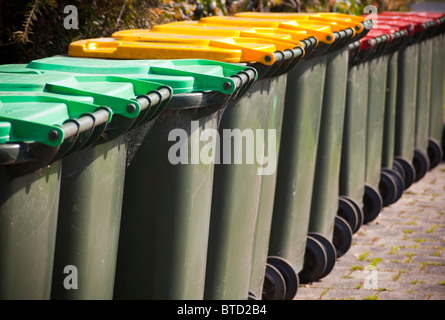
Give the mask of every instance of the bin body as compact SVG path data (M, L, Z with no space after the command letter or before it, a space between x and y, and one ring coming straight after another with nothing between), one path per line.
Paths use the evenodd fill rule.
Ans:
M381 165L383 138L384 119L386 92L387 75L388 55L381 55L376 57L375 57L369 61L369 86L367 118L366 145L365 176L365 182L377 190L380 180Z
M0 167L1 176L0 199L0 280L0 300L46 300L50 298L55 243L61 174L61 164L59 160L49 166L38 169L33 172L22 175L11 175L5 165Z
M282 133L275 194L274 207L269 246L269 256L278 256L287 260L297 273L301 271L303 266L310 213L311 196L314 179L316 155L320 124L327 59L326 54L310 59L301 61L288 75Z
M384 119L383 142L381 165L382 169L387 168L392 168L394 159L395 140L396 106L398 75L398 63L399 53L397 50L389 54L388 59L387 82Z
M196 286L203 288L207 244L208 222L213 174L213 154L210 159L203 157L202 146L215 150L216 136L209 143L200 136L201 131L207 132L217 128L222 111L231 96L217 91L230 91L240 95L242 85L246 88L254 79L252 71L248 78L239 76L239 82L225 77L245 70L245 66L237 66L202 60L176 61L138 61L134 60L110 62L98 59L84 59L89 62L84 64L77 58L69 58L62 69L84 74L106 72L120 79L131 79L134 84L131 98L147 106L141 116L133 122L113 123L113 129L121 134L115 138L67 157L64 163L58 233L58 245L53 299L112 299L114 294L118 298L147 297L147 287L153 298L194 298L202 296ZM122 273L115 276L119 234L123 240L121 252L135 254L137 262L143 265L145 243L137 240L145 237L145 231L130 224L145 227L145 213L142 209L146 209L161 218L154 222L149 220L149 225L155 228L151 235L163 234L167 240L160 244L161 237L150 243L152 253L160 252L155 270L147 275L145 271L139 274L124 264ZM158 268L165 269L163 262L169 264L167 278L182 288L166 293L150 282ZM67 263L76 266L79 271L79 289L67 291L62 288L61 273ZM182 258L199 263L205 261L200 267L193 265L186 271L174 260ZM163 112L172 90L179 92L175 97L173 107ZM170 256L163 251L169 244L170 238L179 247L169 251ZM126 229L127 220L120 222L121 212L128 212L130 229ZM53 71L53 64L40 61L40 67ZM147 79L160 81L150 88L146 86ZM160 114L162 118L161 126L153 126ZM168 91L166 86L162 86L163 81L175 86ZM157 274L155 281L160 280L159 288L163 287L161 275ZM124 277L128 274L138 280L134 282ZM223 84L231 84L229 89L223 89ZM129 189L129 196L124 197L125 189ZM149 264L153 265L153 257L149 256ZM140 292L136 284L142 280ZM175 217L179 217L179 224L175 224ZM137 245L130 243L136 237ZM150 152L158 151L155 158ZM153 138L148 137L153 128ZM119 88L114 93L124 91ZM159 184L152 185L150 180ZM178 199L177 203L170 198Z
M340 174L339 193L340 195L349 197L356 201L360 207L363 207L363 200L365 180L366 132L367 107L369 84L369 63L365 61L360 63L350 63L348 74L344 126L344 130L342 142L342 151L340 169Z
M113 140L96 146L88 147L77 153L63 159L60 198L60 206L58 212L58 226L52 287L52 298L57 299L112 299L120 222L126 161L126 146L125 137L121 136ZM77 272L77 289L66 289L63 282L67 276L64 268L68 265L76 266Z
M443 125L444 121L443 114L445 97L444 93L445 77L445 34L441 33L433 37L432 77L431 80L431 104L429 130L429 137L440 143L442 137Z
M78 134L72 142L69 137L59 149L62 154L56 156L61 167L60 195L58 195L57 224L54 258L54 268L52 268L51 299L112 299L123 190L123 181L126 163L126 152L125 141L118 133L126 130L127 126L120 127L118 123L120 118L125 123L133 123L116 114L112 125L115 132L105 130L107 125L100 125L100 118L89 119L93 127ZM23 75L32 84L21 88L27 94L32 94L33 87L37 88L43 86L47 89L44 97L51 98L62 96L72 102L86 100L103 103L111 103L116 112L119 107L116 103L137 103L135 90L130 79L119 78L117 82L113 82L112 77L103 77L90 75L78 75L57 71L48 72L29 68L34 74L29 76ZM58 60L60 71L70 69L70 58ZM139 81L138 84L148 90L152 87L150 83ZM76 79L67 83L55 81L59 78ZM77 121L78 128L86 128L86 123ZM17 75L26 73L26 67L21 70L16 68ZM45 61L55 61L50 59L36 62L45 67ZM66 90L65 95L57 94L56 90ZM72 147L70 149L65 148L65 144ZM81 63L80 67L88 67ZM154 102L153 107L158 104Z
M431 99L431 79L433 44L431 39L425 39L416 44L419 48L418 63L417 96L416 103L416 115L415 138L415 146L426 153L428 148L429 126L429 119Z
M217 130L221 105L198 108L201 104L195 104L195 107L180 109L180 104L189 105L190 101L178 101L177 108L166 109L147 134L147 128L138 129L129 139L133 141L128 151L134 156L127 167L125 180L121 227L119 241L114 295L114 299L203 299L206 262L214 166L212 162L204 163L199 160L199 151L206 146L212 148L217 141L201 141L199 133L205 130ZM201 94L196 96L198 103L202 98ZM175 163L183 157L184 163Z
M338 209L339 183L339 177L344 121L348 66L348 47L330 53L327 57L327 66L323 97L322 112L316 162L309 227L308 231L320 233L332 242L334 229L334 224Z
M276 139L269 141L269 135L265 141L265 150L269 150L269 144L274 142L276 147L275 162L275 169L273 173L262 176L257 220L255 229L253 250L252 257L252 265L249 284L249 292L253 294L256 298L261 298L268 253L270 235L275 194L275 189L277 177L277 170L280 150L280 146L283 117L285 102L287 75L283 75L272 80L271 84L276 92L272 99L272 104L268 111L269 112L265 128L276 130ZM271 162L273 155L268 155Z
M286 74L276 77L264 78L256 82L249 90L244 97L227 107L222 117L219 132L224 144L221 149L220 163L215 165L209 242L204 299L233 299L238 300L247 299L249 291L249 281L253 264L253 251L256 246L255 237L257 223L262 223L259 213L262 209L260 203L264 194L262 180L269 175L275 173L277 153L275 147L279 140L275 139L274 144L265 144L270 139L276 137L282 115L284 100L284 93L286 86ZM263 155L268 157L269 163L261 164ZM234 138L228 141L227 137L229 132L234 132ZM265 224L269 219L269 228L271 211L267 213ZM236 160L241 152L243 158ZM268 129L277 130L271 133ZM228 153L226 148L230 148L230 154ZM238 133L246 134L241 137ZM270 127L270 123L275 126Z
M409 45L399 50L398 77L396 112L396 120L395 151L395 157L399 157L410 163L411 163L414 155L416 106L417 96L418 66L417 62L419 54L418 46L414 45Z

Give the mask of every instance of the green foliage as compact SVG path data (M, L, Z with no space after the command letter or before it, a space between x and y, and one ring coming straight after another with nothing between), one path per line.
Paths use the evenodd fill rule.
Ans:
M355 14L362 14L366 5L371 4L376 5L379 11L388 10L406 10L410 2L415 0L175 0L25 0L9 0L0 2L0 63L25 63L37 58L66 53L70 42L81 39L111 36L113 32L124 29L149 28L158 24L184 20L197 20L202 17L216 15L232 15L238 12L246 11L269 12L303 12L334 11ZM78 12L78 29L65 29L64 20L67 16L63 10L68 5L74 5Z

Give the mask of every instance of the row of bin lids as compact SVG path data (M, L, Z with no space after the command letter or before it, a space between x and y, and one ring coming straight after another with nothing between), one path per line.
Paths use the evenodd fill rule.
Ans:
M110 66L110 61L105 59L90 59L61 56L57 56L32 61L28 64L0 65L0 163L16 163L20 146L11 149L12 144L23 144L37 143L60 149L58 156L65 155L102 139L109 140L141 124L153 121L171 102L171 97L192 92L206 92L226 96L228 100L237 98L250 87L257 78L256 70L249 67L202 59L166 60L115 60ZM193 107L178 103L177 107Z
M277 52L292 51L291 58L300 58L320 41L329 45L334 44L340 30L349 29L349 38L363 30L363 18L351 17L333 17L322 22L323 15L299 15L298 24L294 16L278 21L271 16L266 19L254 18L234 18L238 21L245 20L246 24L237 24L228 17L224 18L204 20L197 23L181 23L159 26L152 31L144 30L124 31L113 34L113 38L86 40L88 46L82 45L81 58L69 57L54 57L32 61L27 65L4 65L0 67L0 143L36 142L57 148L67 141L82 138L83 144L99 137L114 137L120 130L111 130L117 127L116 122L128 130L138 124L154 120L166 106L173 94L200 91L216 91L226 95L239 96L258 76L255 70L244 65L236 65L232 62L255 62L266 65L277 65ZM126 43L130 48L128 57L113 49L116 44ZM80 46L81 41L70 44L69 56ZM140 48L149 44L152 48L153 56ZM172 37L175 29L187 32ZM110 61L99 58L117 58L110 67ZM179 55L170 55L176 48ZM183 59L197 56L200 59ZM91 56L97 59L84 59Z
M376 42L369 39L382 38L388 42L401 32L386 27L405 29L403 34L420 32L426 27L431 27L442 20L441 15L409 14L381 13L378 19L387 22L385 26L370 31L372 23L366 16L362 17L335 13L266 13L244 12L231 16L216 16L203 18L198 21L182 21L155 26L151 29L140 29L117 31L108 38L87 39L76 41L70 44L68 52L69 56L123 59L181 59L195 57L232 63L251 62L272 65L277 61L277 52L293 50L293 56L301 57L320 45L325 49L330 46L332 50L338 48L338 43L345 45L354 41L361 40L363 51Z
M77 41L70 44L68 52L69 56L110 58L123 59L181 59L193 57L234 63L253 62L271 65L275 63L275 52L299 48L300 55L303 55L313 47L321 43L332 47L337 40L356 39L364 34L368 27L365 22L366 18L346 15L340 16L325 14L285 14L281 15L256 13L250 12L231 17L227 16L216 16L203 18L198 21L184 21L155 26L151 30L145 29L127 30L115 32L110 38L87 39ZM346 40L341 42L346 45Z
M369 32L372 22L365 17L330 13L300 14L244 12L232 17L206 17L197 22L179 22L156 26L149 30L127 30L115 32L110 38L82 40L71 43L68 52L69 57L53 57L33 61L27 65L0 65L0 143L37 142L53 147L59 147L66 141L80 139L82 132L89 132L89 138L82 137L83 143L105 136L111 138L122 131L116 123L128 130L141 122L153 121L167 105L173 94L200 91L213 91L237 97L259 77L255 69L232 63L241 62L255 62L254 67L278 65L277 61L285 56L283 52L291 52L290 57L296 61L309 53L315 47L336 47L355 41L361 41L380 36L377 32L388 34L388 29L382 28ZM413 24L413 15L386 14L390 28L400 27L406 29ZM442 23L443 15L432 16L424 14L416 24L426 25L432 20ZM100 58L115 58L111 66L109 60ZM293 63L282 64L289 68ZM186 59L196 56L200 59Z
M361 39L361 49L363 50L367 49L376 44L376 39L381 38L385 41L390 42L404 37L415 36L415 39L420 40L434 35L438 32L442 32L445 25L445 13L413 12L389 12L383 12L373 17L373 27L366 36Z

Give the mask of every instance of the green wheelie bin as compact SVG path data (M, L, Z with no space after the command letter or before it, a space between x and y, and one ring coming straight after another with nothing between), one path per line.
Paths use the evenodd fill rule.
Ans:
M77 299L108 299L112 297L117 244L126 156L125 142L120 133L137 120L135 116L145 115L148 122L153 121L152 116L161 110L169 99L171 90L169 88L162 97L159 83L113 77L100 77L76 76L60 73L32 73L33 69L23 68L22 73L10 74L11 69L7 66L0 71L8 71L0 74L2 90L19 95L34 97L38 106L38 99L58 97L68 100L87 100L102 105L109 105L111 123L105 128L103 120L84 111L82 121L69 119L64 122L79 133L66 137L53 160L60 165L60 190L52 195L56 211L57 230L54 253L54 268L47 268L53 275L47 279L52 284L51 298L58 299L66 298ZM66 282L68 277L66 270L75 273L76 284L74 290ZM144 98L135 95L150 92L147 96L153 100L153 104L149 106ZM48 108L47 116L51 116L52 109ZM26 203L32 203L32 199L25 198ZM82 112L81 108L77 106L76 112ZM11 260L11 264L18 264L18 261ZM31 99L27 105L32 105Z
M121 197L113 196L106 198L97 197L100 189L92 191L93 197L83 194L83 200L76 199L77 195L73 186L90 188L94 181L90 176L97 176L96 180L103 181L109 181L109 172L107 180L102 174L105 169L118 172L126 172L126 180L128 172L125 167L135 159L135 150L140 150L141 141L147 138L150 134L153 123L147 122L140 125L125 136L124 143L120 147L123 151L123 162L113 168L111 153L106 154L106 162L99 168L90 165L79 174L71 172L71 176L75 175L76 179L68 178L70 188L62 200L68 204L69 208L62 208L69 213L78 210L78 215L73 217L68 215L59 220L60 231L58 236L60 251L56 251L56 266L59 259L61 267L67 261L75 260L75 264L81 272L81 279L89 279L91 285L83 282L78 286L83 290L75 290L79 293L68 293L59 288L53 286L53 298L59 298L89 299L94 298L104 299L113 297L113 284L116 265L117 243L118 234L126 234L120 230L120 207L122 207L122 192L124 188L124 181L117 185ZM66 58L40 61L33 61L32 66L39 69L59 70L70 71L74 73L112 73L117 74L122 78L138 79L139 82L146 82L147 78L169 83L177 94L173 100L175 104L170 106L172 110L186 108L196 108L202 100L196 92L209 92L209 96L218 96L216 89L222 92L217 103L220 107L224 106L224 101L234 92L239 90L238 81L225 76L224 72L229 73L246 69L227 65L225 71L223 63L217 64L200 60L181 61L176 64L171 61L146 61L142 60L114 61L96 59ZM91 218L98 214L81 206L82 201L89 204L94 203L97 208L111 202L119 212L119 216L103 217L96 221ZM160 92L151 92L147 95L142 95L146 92L140 83L136 88L140 91L139 99L154 110L158 102L165 100ZM106 273L106 286L96 278L103 278ZM110 255L113 259L107 262L104 258L105 253ZM104 248L96 249L98 243L104 243ZM83 229L84 233L79 235L77 230ZM105 207L104 212L113 212ZM212 99L208 99L204 102L209 104ZM167 119L163 122L168 124L171 120ZM152 131L159 136L159 130ZM196 72L189 72L185 69L191 69ZM161 129L161 136L165 133ZM86 157L87 161L93 157ZM79 251L85 254L78 255ZM171 123L171 127L177 124ZM78 186L79 182L84 185ZM77 159L78 163L83 161ZM231 88L226 88L230 84Z
M412 21L409 17L415 18L417 22L424 22L425 28L422 38L419 44L420 48L419 67L419 77L426 79L421 86L419 81L416 118L416 137L416 146L427 155L428 163L428 168L425 170L431 170L439 164L443 156L443 151L440 144L441 139L440 132L443 127L443 107L444 103L443 92L444 63L443 40L444 16L443 14L414 13L404 18L408 21ZM425 175L423 162L419 179Z
M208 282L206 279L206 289L210 288L213 296L203 295L207 299L222 299L214 295L221 295L235 299L248 299L249 276L251 267L248 260L252 245L258 204L260 188L261 176L256 165L241 163L228 164L223 161L226 150L223 148L220 158L221 163L217 163L215 169L215 180L213 184L213 194L217 196L212 199L213 203L219 202L221 206L225 206L223 220L220 226L214 222L218 217L218 213L214 213L214 206L212 205L209 242L207 275L219 277L221 273L217 270L211 273L211 259L218 259L219 252L228 252L235 268L227 269L222 273L235 280L230 280L231 287L227 286L225 290L218 291L216 285L207 287ZM283 59L280 63L276 63L270 67L266 66L255 65L261 76L256 85L249 89L246 94L249 99L242 99L228 106L222 115L219 136L224 138L224 130L231 129L260 129L267 128L268 123L280 118L284 95L282 91L285 86L285 70L300 60L303 51L298 47L290 49L285 52L272 52L276 58ZM230 202L223 199L238 196L233 194L231 189L235 189L236 185L231 184L230 179L241 179L242 183L251 182L247 185L237 187L238 193L243 191L246 196L236 201ZM243 245L244 251L233 253L234 249L240 249L233 245L234 232L242 227L243 233L239 236L247 240ZM242 215L237 207L243 205L240 200L255 205L249 214ZM213 241L223 241L221 248L214 248ZM234 227L239 220L235 220L238 215L241 219L242 225ZM273 134L270 139L272 145L276 144ZM246 267L245 262L239 263L239 256L248 263ZM212 231L212 226L218 229L216 233ZM242 270L234 274L229 274L235 270ZM248 250L247 258L242 254ZM252 178L259 180L255 187L255 182ZM222 229L224 224L229 230ZM258 143L261 148L262 140ZM218 172L225 173L218 176ZM246 275L246 279L243 279L242 275ZM245 283L239 286L238 282Z
M291 52L300 40L307 54L316 43L316 39L305 32L299 33L277 28L264 28L274 24L266 22L238 27L231 22L228 27L223 18L219 23L213 19L197 23L175 23L156 26L150 33L125 31L113 34L117 39L121 35L146 40L159 36L153 33L171 32L177 35L211 35L257 37L260 43L266 36L274 41L280 49L284 50L285 60L281 61L283 52L276 51L276 64L270 68L256 64L261 79L248 92L250 106L238 104L226 109L221 121L220 136L224 137L224 131L238 130L248 135L241 137L246 139L248 146L254 141L249 141L249 130L264 130L264 150L268 150L267 168L260 172L258 167L246 161L248 156L257 155L262 145L255 141L255 149L248 154L236 149L237 137L232 137L235 144L230 151L242 153L242 158L238 163L232 154L226 163L216 164L213 194L205 299L229 299L261 298L267 259L268 240L274 195L279 142L286 87L286 72L302 58L298 48L295 54ZM179 36L177 41L184 41Z
M363 223L364 218L363 207L363 198L365 190L365 150L366 124L366 113L368 94L369 72L368 62L361 60L361 43L359 39L348 45L349 54L346 95L345 103L344 120L341 153L340 166L338 215L348 221L351 221L350 225L353 233L357 232ZM351 222L355 220L355 225Z
M343 256L350 247L352 240L352 228L342 217L337 215L339 206L339 177L342 142L347 81L349 48L346 44L344 47L333 52L328 55L327 66L323 97L322 112L316 158L316 162L309 223L308 234L322 243L326 253L326 266L320 274L309 276L303 282L310 282L318 280L331 272L338 257ZM312 253L308 253L307 263L317 262L310 260ZM313 256L316 256L315 250Z
M207 259L204 299L247 299L249 295L249 279L251 268L252 247L261 189L261 177L275 173L277 152L271 149L277 145L277 134L280 130L286 83L286 71L300 60L304 52L295 41L282 51L270 52L276 60L272 66L253 65L259 71L259 79L246 93L246 97L230 104L222 115L218 133L221 140L215 166ZM160 37L160 33L153 35L138 31L139 36L146 40L150 37ZM269 141L266 162L263 157L265 140ZM169 41L174 41L176 36L180 42L183 38L177 34L169 36ZM242 150L242 139L246 139L246 150ZM276 127L269 127L270 121ZM261 44L263 38L256 41ZM125 36L130 36L126 31Z
M431 36L434 32L436 27L434 22L426 18L410 17L408 21L422 24L424 29L420 34L417 44L419 48L418 73L416 105L415 147L415 151L413 160L413 164L416 170L415 182L423 178L430 168L430 163L428 155L429 127L431 104L431 82L432 62L433 44Z
M291 264L281 257L276 256L267 258L268 263L264 280L261 272L252 271L252 287L251 292L257 295L260 291L263 281L266 288L263 292L263 298L276 298L280 296L278 288L285 288L281 294L282 299L292 299L296 292L298 285L298 276ZM301 87L307 78L313 77L314 82L323 80L326 66L326 61L322 62L319 71L314 72L314 76L303 76L299 69L302 64L306 64L303 70L311 69L314 61L306 62L306 57L293 69L289 72L286 93L287 97L290 92L298 91L299 94L305 91ZM267 240L267 234L270 227L270 218L264 218L270 216L266 213L272 205L269 206L267 198L262 197L263 200L260 208L260 212L257 221L257 225L254 255L254 261L259 261L268 255L261 249L268 247L259 244ZM280 154L285 149L285 153L292 153L292 151L287 151L289 147L284 140L295 140L295 136L285 137L285 133L286 121L291 121L295 121L294 124L287 125L294 127L296 122L301 123L301 119L297 119L291 116L289 120L286 120L286 112L290 114L296 111L287 111L289 109L301 108L295 98L288 99L286 98L284 123L281 138ZM332 50L348 40L355 32L351 29L349 33L345 31L332 33L332 39L336 38L334 45L321 45L312 50L319 56L326 54L327 49ZM244 26L250 26L259 23L268 24L266 19L260 19L263 17L260 13L258 17L253 19L249 18L237 19L233 18L227 19L232 24L238 24ZM202 19L202 23L211 24L219 18L208 18ZM259 262L252 265L259 270L263 264ZM307 220L303 235L306 239L307 229ZM304 101L310 95L304 93L305 97L300 98ZM313 114L314 119L321 115ZM275 17L269 16L271 21ZM280 24L273 27L279 28ZM313 71L307 71L308 75ZM300 149L297 153L303 153ZM283 282L278 285L277 281ZM326 59L325 56L319 59ZM278 159L282 159L282 154ZM296 154L291 157L299 156ZM308 30L309 35L312 32ZM294 128L288 128L292 131ZM278 16L276 19L281 20ZM313 65L317 65L316 61ZM269 195L269 199L273 198ZM321 94L318 91L317 95ZM319 119L314 122L319 122ZM279 165L278 170L281 170ZM308 108L307 112L310 112Z
M414 149L415 115L415 108L417 80L417 70L418 50L417 46L413 45L414 30L411 24L401 22L387 21L390 26L400 27L407 32L407 37L401 44L398 50L397 88L396 101L396 115L394 153L394 167L403 173L405 189L409 188L414 181L416 173L413 165Z
M322 99L319 92L311 92L310 87L318 83L318 87L324 83L325 72L327 63L326 52L335 49L339 43L344 43L349 35L345 32L332 35L332 39L337 38L334 45L322 44L315 48L312 55L306 55L295 68L289 72L282 132L275 198L274 202L276 207L278 196L288 197L283 190L281 196L278 191L284 187L283 182L293 182L288 180L294 180L292 188L297 188L293 176L299 179L308 179L311 184L314 177L309 174L315 170L307 172L307 165L304 161L304 157L311 158L315 156L318 131L320 120ZM284 284L279 287L286 287L285 299L292 299L297 291L298 283L298 275L292 262L285 261L289 257L280 253L269 257L265 278L265 287L271 291L266 294L269 298L279 286L274 287L270 284L284 277ZM286 222L287 216L276 218L275 211L281 214L282 210L274 210L272 220L272 230L269 254L271 253L274 220L278 219L283 222L277 229L277 238L284 238L283 232L286 228L293 229L292 236L300 236L300 241L295 241L293 247L288 249L293 251L296 244L301 245L300 263L302 268L308 224L310 200L311 196L304 201L308 202L306 209L301 207L302 201L294 203L295 208L300 205L294 212L301 211L299 222L297 217L294 221ZM266 233L260 233L263 229L257 229L257 238L266 237ZM299 196L302 190L297 192L291 192L291 196ZM286 238L283 242L289 241L289 248L293 239ZM308 186L303 181L299 180L298 184ZM284 175L280 184L280 170ZM315 159L307 162L312 163L315 168ZM299 159L301 167L295 167ZM296 228L301 228L301 233L299 234ZM287 211L292 215L291 208ZM289 205L289 200L284 205ZM283 246L279 242L277 246ZM248 18L244 20L251 22ZM305 148L307 142L309 147ZM349 37L354 33L350 32ZM319 104L319 108L314 107ZM303 171L302 166L306 166ZM273 275L277 276L274 280ZM316 113L315 109L320 111ZM305 199L303 195L301 200Z
M2 157L1 223L2 233L1 243L2 251L0 262L0 291L2 299L50 299L59 204L63 166L63 159L82 147L86 148L97 141L105 131L112 118L112 110L101 103L96 105L95 92L78 92L64 85L73 85L75 82L72 76L51 76L51 87L37 75L6 74L0 74L2 116L2 142L0 146ZM89 85L100 85L99 81L92 81ZM114 96L108 96L108 102L113 101ZM43 85L47 87L48 91L42 92ZM58 88L65 92L58 94ZM138 101L131 101L136 105Z
M305 282L311 282L321 279L330 273L334 267L336 259L344 255L351 246L353 231L362 223L361 210L350 201L346 202L350 205L349 215L343 214L348 212L340 205L345 204L345 198L340 196L340 172L341 156L345 123L345 113L350 46L354 47L358 40L366 35L368 28L351 38L333 52L328 54L326 77L324 87L322 111L316 158L316 162L308 231L308 239L305 257L305 264L313 266L310 272L306 272L306 266L300 274L300 281ZM319 245L313 240L318 240L325 252L319 249Z
M279 150L281 125L283 114L287 74L302 57L296 52L291 63L283 67L277 64L269 69L256 65L261 79L246 93L250 100L250 106L236 105L226 109L221 121L220 132L236 128L242 131L249 130L267 130L264 148L268 155L268 167L259 168L245 161L249 154L245 153L241 162L237 164L232 154L228 164L222 163L216 165L211 217L209 247L207 264L205 299L261 299L264 274L268 257L258 256L258 252L267 253L268 244L266 234L259 233L259 224L265 232L269 232L272 212L271 208L275 186L276 168ZM202 24L216 24L216 18L204 20ZM250 278L258 279L256 286L252 291ZM259 145L255 140L255 150L250 153L256 155ZM284 51L287 56L294 48L290 46ZM221 19L219 26L223 27L228 20ZM231 18L229 24L232 28L236 24ZM223 148L222 157L227 154ZM236 151L233 145L230 150Z
M380 212L383 206L383 196L379 191L379 186L381 175L381 164L383 140L383 135L385 108L387 76L388 55L384 54L383 51L389 39L388 35L384 35L373 38L376 42L366 59L368 60L369 70L369 76L366 126L365 181L364 208L364 223L367 223L375 219ZM376 191L375 195L372 191Z
M339 197L338 189L339 177L340 155L342 140L348 57L348 43L364 36L365 32L356 35L352 28L344 27L335 31L336 43L327 54L324 90L321 109L320 128L318 140L316 154L312 195L312 202L310 206L310 216L308 230L308 235L304 266L299 275L300 281L305 282L315 281L328 274L332 269L337 258L345 253L351 243L352 232L348 223L342 218L337 216ZM329 25L329 19L318 18L320 24L325 23ZM352 219L356 224L358 216ZM275 15L279 17L280 13Z
M402 195L405 188L403 172L400 168L394 168L394 160L395 128L397 84L398 62L398 50L402 42L406 40L406 32L390 26L385 26L380 24L372 30L371 35L375 37L384 36L388 38L385 45L381 50L380 55L385 56L387 60L386 83L384 103L382 136L380 168L380 180L378 184L378 190L382 199L382 206L386 207L398 201Z
M351 229L360 224L359 206L351 207L352 211L347 221L337 215L339 204L343 199L338 197L339 172L340 168L340 153L342 141L347 69L348 53L347 43L353 40L343 36L343 48L341 48L341 41L336 51L328 55L325 89L323 100L321 125L316 164L309 228L309 235L323 242L327 253L328 266L322 272L317 275L310 276L302 273L303 281L312 281L328 274L333 268L336 258L344 254L350 246L351 240L351 234L348 224L352 224ZM260 17L265 15L279 19L284 17L291 18L296 18L297 23L302 23L301 18L308 16L310 22L315 20L321 25L325 24L330 25L331 21L336 21L341 28L335 30L345 33L351 37L352 29L359 31L354 37L354 41L364 36L367 32L362 32L365 26L352 21L352 16L329 14L330 15L278 13L268 14L241 13L236 16L256 16ZM331 242L335 231L335 245ZM360 18L360 23L364 20Z
M290 55L295 46L288 46L284 51L287 57L283 64L277 63L270 68L256 65L261 79L246 93L250 101L249 106L238 103L226 109L221 120L220 136L225 137L224 132L235 129L244 132L267 129L267 136L264 140L272 170L265 168L260 173L258 167L246 161L248 156L257 155L261 145L255 140L255 150L245 154L241 151L243 157L238 163L232 154L227 162L216 164L211 217L206 279L205 299L232 299L261 298L262 281L267 257L261 256L260 261L252 251L256 249L267 254L267 238L257 230L256 225L261 224L266 231L270 229L271 209L273 198L277 152L273 150L280 141L280 131L286 87L286 72L301 59L301 51L297 48L296 54ZM190 33L199 28L200 32L206 31L206 25L212 24L207 30L222 32L224 20L216 30L214 19L207 19L201 24L180 24L184 29L174 31L176 35L181 32ZM249 290L249 276L259 280L255 290ZM161 26L156 27L158 32L175 26L169 25L165 27ZM235 146L230 146L230 152L239 152ZM223 160L228 151L223 148L221 158ZM230 20L230 30L234 31L233 20ZM276 52L277 59L283 53ZM266 243L257 243L266 238ZM263 20L262 28L268 23ZM252 141L247 141L247 145L251 145ZM284 29L279 32L286 33Z
M378 16L380 23L404 28L408 33L408 39L399 47L398 84L397 97L395 155L395 166L403 168L405 179L405 189L409 188L413 182L420 180L429 169L430 163L427 151L428 147L429 125L430 112L432 44L429 38L434 31L435 23L424 18L406 17L389 12Z
M382 33L386 33L390 38L387 46L385 46L385 53L388 57L386 95L385 103L384 124L382 152L381 167L381 177L379 186L379 190L382 196L383 206L388 206L398 201L401 197L405 189L405 182L403 170L395 164L395 159L394 152L395 148L396 124L396 104L397 94L398 72L399 49L403 44L407 37L407 31L402 29L396 28L389 26L380 26L375 30Z
M421 38L428 38L429 43L422 46L431 46L431 71L430 87L431 93L422 104L426 103L430 98L429 111L428 132L428 143L427 152L430 164L429 169L436 167L441 160L443 152L440 142L442 133L443 123L443 105L444 101L443 88L443 62L443 45L444 22L445 18L443 13L417 12L383 12L382 17L387 19L393 16L400 23L413 23L416 18L422 18L416 22L428 22L427 27L427 32L423 31L426 35ZM424 61L428 62L429 52L424 57ZM429 85L427 81L423 86ZM421 31L417 26L417 32ZM430 72L425 70L424 73ZM425 132L425 130L419 133Z
M433 37L433 47L431 88L431 102L429 128L429 140L428 153L430 161L430 169L435 168L442 160L444 156L444 151L441 144L443 128L444 128L444 118L443 118L445 99L444 91L445 81L445 14L434 14L422 13L419 15L424 15L431 18L436 19L439 24Z

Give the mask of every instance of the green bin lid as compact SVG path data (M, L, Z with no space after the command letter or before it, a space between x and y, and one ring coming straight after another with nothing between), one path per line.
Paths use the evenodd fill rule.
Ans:
M78 119L87 114L96 114L96 118L100 118L105 122L109 122L111 114L107 109L93 103L84 98L77 101L74 99L66 99L60 95L33 92L29 93L25 92L0 92L0 136L0 143L29 143L38 142L53 147L59 147L66 138L78 132L71 132L67 133L63 128L64 123L70 119Z
M101 113L104 106L109 112L108 123L117 116L130 119L135 118L144 111L145 122L155 119L166 106L173 93L217 91L226 94L231 94L252 83L257 78L254 70L245 66L193 59L172 61L156 60L114 60L78 58L58 56L33 61L29 64L0 65L0 100L2 104L0 111L0 120L2 124L0 134L0 143L26 141L36 141L52 146L58 146L63 142L65 134L61 127L67 121L98 109ZM244 82L239 74L245 72L246 68L251 71ZM153 93L156 97L146 98L148 93ZM30 131L35 132L34 139ZM72 110L82 110L77 112Z
M236 89L236 85L233 79L230 77L246 70L246 66L207 60L197 59L171 60L116 60L93 58L82 58L62 56L56 56L32 61L27 65L6 65L0 66L0 73L13 72L11 73L54 72L67 72L71 74L88 74L119 75L135 79L145 80L157 82L170 86L173 90L173 93L183 93L195 91L216 91L228 94L233 93Z

